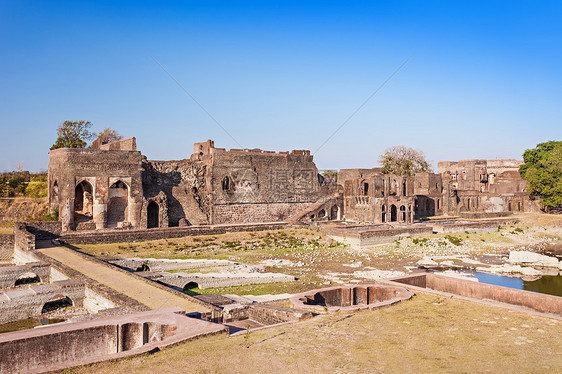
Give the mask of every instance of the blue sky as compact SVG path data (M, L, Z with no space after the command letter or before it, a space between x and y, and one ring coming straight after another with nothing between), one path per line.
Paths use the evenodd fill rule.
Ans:
M546 140L562 140L562 4L558 1L206 1L149 2L9 1L0 0L0 170L13 170L19 160L24 162L25 168L36 171L47 168L49 147L55 142L57 126L65 120L90 120L98 132L109 125L127 137L136 136L139 150L150 159L180 159L190 157L193 143L213 138L217 147L238 148L237 144L198 107L151 58L158 60L244 147L272 150L309 149L314 151L411 55L411 59L331 140L314 154L318 168L376 167L379 154L391 145L404 145L423 150L430 161L476 158L520 158L524 150Z

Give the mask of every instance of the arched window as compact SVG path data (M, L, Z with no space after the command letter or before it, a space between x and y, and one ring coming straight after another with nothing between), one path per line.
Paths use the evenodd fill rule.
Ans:
M222 189L225 191L229 192L234 190L234 185L232 180L229 176L225 176L222 181Z
M395 205L391 205L390 209L391 221L392 222L396 222L397 220L397 209Z

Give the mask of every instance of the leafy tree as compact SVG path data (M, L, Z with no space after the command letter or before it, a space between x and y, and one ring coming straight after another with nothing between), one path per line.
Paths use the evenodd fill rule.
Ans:
M382 166L382 173L388 174L405 175L412 175L416 173L430 172L432 171L431 166L425 159L425 155L422 151L399 145L401 146L394 146L386 149L379 157L379 161Z
M528 192L532 198L539 198L543 209L548 212L562 209L562 141L550 141L538 144L536 148L526 150L523 155L524 163L520 168L520 174L529 184Z
M66 121L58 127L57 132L58 136L55 143L51 146L50 150L62 148L85 148L88 141L92 139L95 135L95 133L90 132L89 129L92 125L90 121Z
M95 141L98 141L100 145L109 143L123 139L123 136L119 134L116 130L110 128L110 127L106 127L102 132L98 133Z

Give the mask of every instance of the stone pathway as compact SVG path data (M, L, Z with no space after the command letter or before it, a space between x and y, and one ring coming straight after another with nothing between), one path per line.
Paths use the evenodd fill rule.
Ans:
M79 255L72 250L64 247L51 247L47 248L39 249L40 252L72 268L90 278L136 300L154 310L178 306L188 312L200 312L209 310L204 306L197 304L179 296L161 289L133 276L89 260Z

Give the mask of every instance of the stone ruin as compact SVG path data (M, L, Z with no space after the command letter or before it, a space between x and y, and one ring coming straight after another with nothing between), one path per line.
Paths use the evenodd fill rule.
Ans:
M97 230L109 228L131 228L140 229L195 225L236 224L261 222L342 220L371 224L385 223L410 224L420 217L443 215L473 218L538 210L537 204L530 200L518 171L521 160L464 160L457 162L439 161L438 173L425 173L408 176L382 174L380 169L341 169L335 182L320 176L309 150L277 152L254 149L231 149L215 148L212 140L194 144L194 151L189 159L169 161L150 161L137 150L135 137L103 145L96 144L90 149L57 149L49 152L48 197L51 211L58 209L63 232L74 230Z

